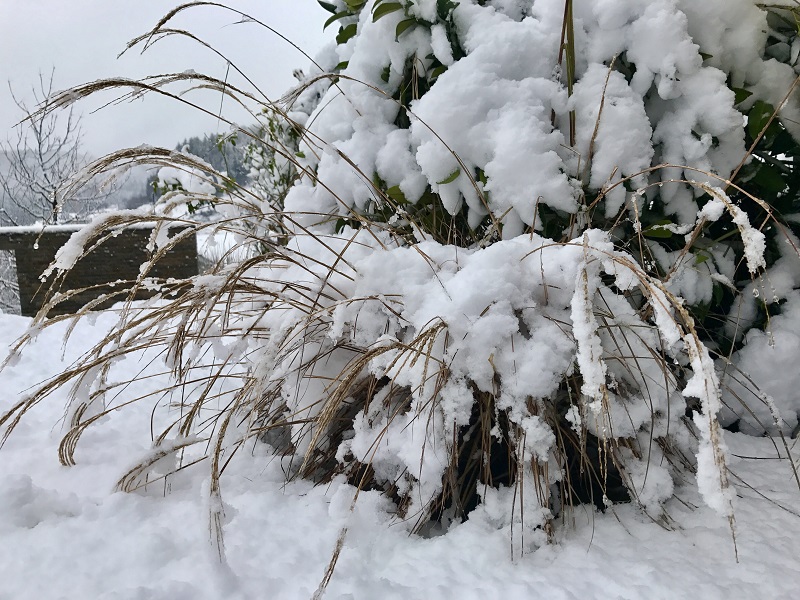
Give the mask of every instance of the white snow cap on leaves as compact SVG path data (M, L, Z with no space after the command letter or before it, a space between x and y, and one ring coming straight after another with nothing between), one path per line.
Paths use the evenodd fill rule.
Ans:
M570 104L577 111L577 132L576 149L577 155L583 157L583 169L589 171L588 185L595 189L601 189L619 181L622 177L635 176L650 166L654 153L651 139L653 134L642 97L633 91L621 73L611 70L605 65L595 63L590 65L585 75L577 82ZM606 195L606 217L613 217L625 202L625 188L619 184ZM632 184L637 187L646 183L646 176L634 177Z
M763 60L765 12L750 0L687 2L675 0L603 0L574 2L575 88L568 92L567 66L560 50L564 0L459 1L446 23L433 0L410 3L408 13L420 21L396 37L395 28L406 15L398 9L373 22L369 4L360 14L358 35L336 49L339 61L348 61L342 79L328 89L308 121L311 137L325 141L316 149L300 147L324 187L307 180L290 193L285 205L291 210L347 216L352 209L369 213L380 200L371 186L376 175L391 188L398 185L406 200L417 203L428 185L452 215L463 210L473 228L491 213L503 223L505 239L541 225L537 209L543 206L577 214L582 193L612 188L605 196L603 210L610 219L626 206L625 187L613 184L663 162L674 166L634 177L631 185L641 188L654 178L664 184L650 190L681 223L693 223L702 189L676 179L718 185L717 177L728 177L744 155L744 122L726 78L750 91L777 106L793 82L793 69L772 59ZM428 78L436 67L438 78L430 78L430 88L403 108L395 98L409 71ZM781 113L789 130L800 108L790 101ZM409 107L410 126L398 118ZM465 55L453 54L455 42ZM570 124L572 110L576 117L574 130Z
M158 177L160 184L168 186L179 185L190 194L201 194L212 195L215 191L215 187L209 180L209 176L196 169L181 169L174 167L162 167L158 173ZM200 161L202 160L190 155L193 160ZM209 170L211 173L214 169L209 166Z

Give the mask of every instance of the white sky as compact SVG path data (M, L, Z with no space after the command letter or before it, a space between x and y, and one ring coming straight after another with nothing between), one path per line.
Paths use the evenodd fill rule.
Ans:
M13 104L6 80L12 85L16 96L29 100L31 86L37 85L40 70L47 76L55 68L54 87L60 89L110 76L134 77L191 70L225 79L226 62L189 40L174 37L163 40L143 54L135 49L116 59L129 40L150 30L169 9L183 3L179 0L0 0L0 137L16 137L10 128L25 115ZM228 127L172 100L152 97L91 112L116 96L107 94L78 103L77 109L82 115L84 149L95 155L143 143L173 147L184 138L209 132L227 131ZM203 6L184 11L171 23L173 27L187 29L225 54L253 79L272 98L278 97L295 82L291 74L294 68L308 69L309 61L280 38L254 23L232 25L239 19L236 14L214 7ZM323 35L322 25L328 15L314 0L228 0L227 4L251 15L277 30L313 56L336 32L332 26ZM216 113L220 99L207 93L194 93L188 99L199 100Z

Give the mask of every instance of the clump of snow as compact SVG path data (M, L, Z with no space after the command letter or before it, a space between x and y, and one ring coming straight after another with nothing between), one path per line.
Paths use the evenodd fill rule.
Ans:
M660 514L665 503L674 495L674 483L672 477L664 463L665 459L658 447L654 446L648 461L637 460L628 449L623 449L621 452L629 487L639 504L653 516Z
M588 264L583 263L578 271L575 292L571 304L571 318L573 325L573 334L575 338L577 347L577 360L583 379L581 393L596 401L598 413L606 386L606 365L602 358L602 348L601 341L597 333L598 325L594 313L594 296L597 291L595 287L597 281L596 270L590 277Z
M639 187L648 180L640 173L650 166L655 152L651 140L653 134L642 97L633 92L622 74L604 65L595 63L590 65L583 77L577 83L570 101L577 113L577 129L576 152L582 159L584 171L590 175L585 183L591 188L598 190L616 183L624 177L633 176L632 185ZM609 218L617 214L626 199L625 188L619 184L607 194L605 213Z
M734 204L720 187L707 187L708 191L715 199L705 205L698 215L711 221L717 220L721 215L720 203L729 212L735 225L738 227L744 248L744 254L750 274L756 274L759 269L766 267L764 252L766 248L766 239L763 233L751 225L748 215L739 207Z
M574 214L579 211L582 190L605 191L604 216L613 217L625 206L626 192L619 180L631 176L635 188L660 180L663 185L650 190L683 225L693 223L698 210L696 198L704 193L698 182L713 185L730 174L744 155L744 123L725 75L733 72L734 86L749 86L754 95L778 105L774 90L788 91L792 78L774 74L789 66L762 59L764 12L747 0L737 0L733 7L723 3L694 4L667 0L579 3L574 8L576 66L574 88L568 95L563 65L557 70L564 6L560 0L529 2L514 0L481 4L460 1L451 15L456 29L448 29L432 2L413 2L407 10L431 25L411 27L396 39L393 31L404 15L397 10L373 23L369 9L361 10L357 36L336 50L347 78L329 88L308 120L309 140L301 144L304 161L318 176L291 190L285 206L301 215L320 212L346 216L351 209L369 213L376 199L367 182L376 173L391 187L399 184L406 199L416 203L422 195L421 186L428 185L452 215L464 210L472 227L492 215L502 223L506 239L528 228L541 228L536 207L547 206ZM433 58L446 67L421 98L411 102L408 129L397 126L397 115L405 109L366 86L393 94L410 60L422 72L429 71ZM456 61L452 54L453 34L466 55ZM647 168L663 162L671 166L648 174ZM787 128L792 114L790 104L783 108ZM570 125L572 111L576 118L574 132Z
M162 167L159 171L158 178L161 185L168 188L172 186L179 186L187 192L191 194L201 194L212 195L215 191L215 187L211 181L209 181L209 176L197 169L170 167Z
M719 380L713 363L706 348L695 339L687 339L686 345L693 373L682 392L684 396L698 398L701 404L701 411L694 414L693 420L700 433L697 461L697 482L698 488L706 504L722 516L733 517L734 490L730 487L726 462L728 452L724 441L721 427L717 418L722 406Z
M725 423L739 420L741 430L754 435L785 433L789 434L795 429L800 413L800 399L797 394L800 384L800 374L795 367L795 358L800 348L800 293L793 291L787 295L780 315L771 316L768 330L751 329L744 339L744 347L731 357L731 364L721 364L724 402L723 414ZM771 398L776 408L772 408L765 398ZM775 423L775 412L781 419Z
M82 511L82 506L75 494L65 495L56 490L44 489L34 484L29 475L12 475L6 477L0 495L0 513L4 517L0 524L0 529L5 535L19 528L32 529L48 519L62 519L79 517Z
M698 220L703 219L713 222L719 220L722 216L725 210L725 203L721 197L716 197L709 201L708 201L698 213Z

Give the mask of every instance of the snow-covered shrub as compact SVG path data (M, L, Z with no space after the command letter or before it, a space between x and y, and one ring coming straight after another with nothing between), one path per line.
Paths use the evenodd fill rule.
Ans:
M267 105L268 128L239 127L236 134L252 140L251 165L259 172L254 187L222 186L223 223L258 250L252 258L184 283L184 294L152 302L151 310L123 312L120 335L104 341L77 367L52 385L75 379L77 400L61 459L69 463L80 433L106 411L101 365L143 344L162 347L184 397L180 414L154 443L187 446L209 439L213 495L227 454L254 436L282 458L287 475L324 482L343 477L361 489L381 490L394 504L395 516L417 532L468 517L498 528L523 528L528 549L546 541L555 515L574 502L636 501L651 517L660 518L681 472L695 471L702 498L722 515L733 518L721 425L741 420L740 429L785 433L795 426L799 403L759 384L770 363L763 355L793 349L798 286L796 132L798 105L794 91L797 34L785 24L793 9L765 9L750 0L693 2L672 0L336 0L322 3L340 31L307 78L280 103ZM186 173L204 166L183 154L144 148L107 160L153 160ZM0 421L11 425L53 385L21 403ZM253 95L209 78L204 84L252 102ZM199 198L185 187L164 199L170 207ZM68 92L61 104L104 87L97 83ZM180 78L169 76L145 82L151 89ZM195 390L202 365L213 365Z
M576 2L430 2L342 2L329 6L340 26L336 56L345 67L338 85L344 93L333 95L314 119L313 133L331 144L319 158L308 152L306 163L327 186L297 186L287 198L287 211L328 210L328 230L357 222L352 213L389 222L412 242L428 239L468 246L536 231L555 241L566 241L593 227L609 231L618 247L627 249L647 273L661 280L689 305L704 343L721 358L740 350L747 330L764 327L798 279L785 276L798 257L792 234L798 183L796 174L798 98L794 91L799 49L795 7L772 5L769 11L749 0L699 3L670 1ZM726 422L738 420L752 429L776 431L772 416L765 422L748 409L755 402L768 409L751 384L747 397L729 393L726 377ZM800 405L788 402L778 428L792 431ZM702 209L712 201L722 213ZM763 251L763 264L753 258ZM729 373L737 367L720 365Z

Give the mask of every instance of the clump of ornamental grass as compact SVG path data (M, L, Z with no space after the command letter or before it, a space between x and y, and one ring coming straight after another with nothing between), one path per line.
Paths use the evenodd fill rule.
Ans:
M736 363L748 331L761 331L790 292L780 287L798 255L792 192L797 182L792 136L780 113L795 87L780 102L728 109L748 113L748 129L739 140L734 119L726 132L691 131L709 160L671 163L665 146L640 169L614 155L613 139L624 135L615 107L630 101L637 64L633 55L621 51L593 70L585 68L573 2L566 2L555 39L553 93L541 113L549 133L561 135L563 188L520 202L504 186L520 177L465 146L457 131L436 129L438 114L424 103L471 52L460 36L482 18L483 3L347 2L324 3L340 28L337 43L344 48L385 24L406 56L370 79L357 70L357 44L348 62L329 59L280 101L215 78L186 73L132 81L107 79L61 93L47 104L50 111L102 89L164 94L194 105L167 87L179 82L216 90L229 101L247 107L258 126L240 126L220 115L240 144L245 144L256 184L244 187L190 154L149 147L124 150L97 161L76 177L74 188L105 170L141 164L157 165L168 188L154 212L124 212L98 218L64 247L50 268L61 276L119 226L156 221L149 261L136 281L116 288L120 324L69 370L48 382L1 417L5 439L28 410L61 386L71 385L73 401L59 455L63 464L74 464L76 446L84 430L130 402L169 400L172 418L153 438L153 451L121 478L117 487L128 492L170 476L158 470L168 458L176 471L201 462L211 470L212 535L223 559L220 479L227 463L247 443L265 444L280 461L288 478L349 482L359 491L379 491L392 501L392 517L417 533L430 534L469 518L509 531L513 553L545 544L576 503L612 511L615 503L634 502L659 526L673 527L666 505L689 473L706 503L734 526L734 506L723 431L742 422L782 438L794 424ZM236 235L238 261L219 260L205 275L179 281L156 281L147 274L173 243L168 223ZM158 353L173 376L173 386L142 398L124 396L125 384L107 379L113 362L146 349ZM332 140L323 135L344 116L370 124L392 149L371 155L370 127L354 128L353 138ZM8 360L43 326L84 315L108 296L88 305L75 317L46 317L62 297L57 277L50 298ZM190 33L167 25L182 10L217 3L194 2L176 8L133 45ZM220 220L199 223L184 208L213 204ZM669 103L671 92L646 88L639 100ZM132 300L144 285L159 292L144 304ZM714 160L731 162L724 177ZM344 542L343 532L324 585ZM757 294L770 285L774 299Z

